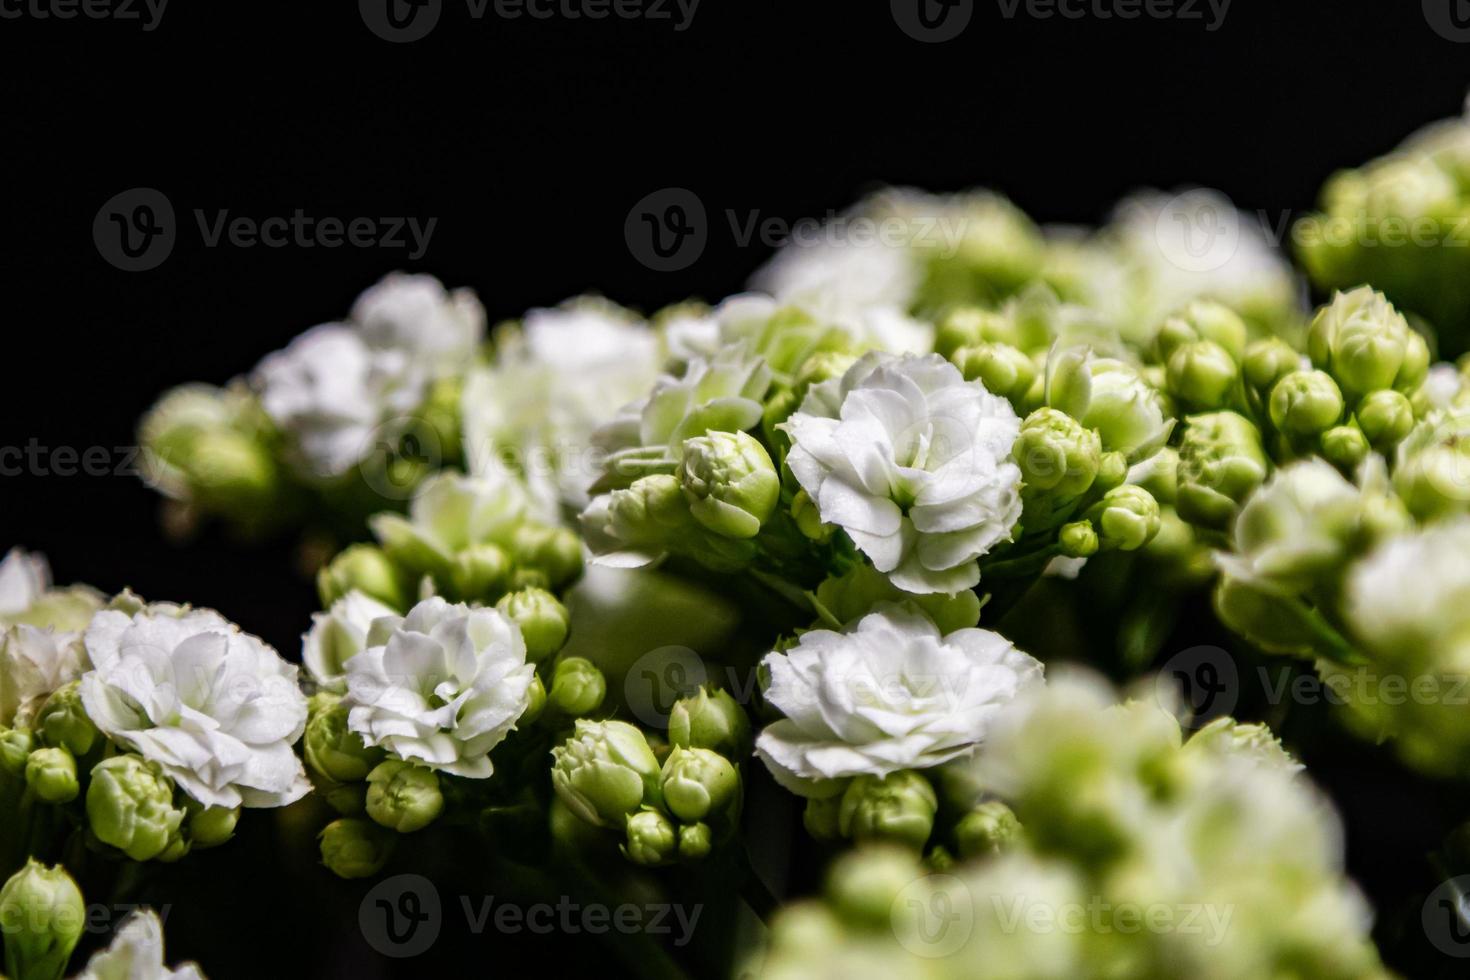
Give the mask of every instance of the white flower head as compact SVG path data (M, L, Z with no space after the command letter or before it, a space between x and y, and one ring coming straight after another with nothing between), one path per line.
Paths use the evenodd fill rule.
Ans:
M526 646L516 624L494 609L451 603L433 596L415 605L405 617L379 619L370 631L369 647L346 663L349 728L361 735L368 746L381 746L397 758L463 777L487 778L494 770L488 753L506 737L529 704L534 665L526 663Z
M1470 674L1470 561L1470 518L1461 517L1387 540L1350 570L1343 609L1356 636L1365 642L1377 658L1402 664L1431 664L1439 670Z
M964 379L956 368L938 355L896 357L870 353L840 378L814 386L785 427L793 442L786 464L815 503L821 521L842 527L866 556L900 588L913 593L957 593L979 582L978 558L1011 535L1021 515L1021 472L1010 457L1021 423L1009 402Z
M268 355L256 369L255 380L264 410L288 437L297 467L317 479L340 476L370 454L380 425L417 407L423 399L427 379L403 351L370 348L357 330L343 324L326 324L313 328L296 338L286 349Z
M51 574L49 565L44 555L30 553L18 547L11 549L0 563L0 621L25 613L51 586Z
M366 648L366 641L370 627L378 618L398 616L396 610L357 590L352 590L334 602L328 611L312 614L312 628L303 636L303 662L312 678L323 689L340 693L345 690L345 663Z
M18 623L0 633L0 728L29 727L35 713L50 694L80 677L89 664L80 633L55 631Z
M274 807L292 803L310 790L304 770L292 747L305 729L307 703L298 686L298 671L261 640L243 632L211 609L149 609L131 615L118 610L99 611L85 633L85 646L93 667L81 680L81 696L88 716L107 737L155 762L195 801L211 807Z
M132 915L118 931L110 945L92 956L77 980L206 980L197 965L187 963L173 970L165 965L163 928L158 916L149 909Z
M994 717L1017 693L1040 680L1043 666L996 633L976 628L960 629L942 637L933 622L910 607L883 604L846 633L810 630L790 652L768 654L763 663L772 678L765 697L787 717L768 726L757 739L756 752L780 783L800 795L817 796L832 792L831 781L864 774L884 775L901 770L932 767L971 753L984 739Z
M628 312L606 302L583 298L553 309L534 309L525 316L521 329L502 338L496 365L471 372L466 379L462 402L465 451L470 473L485 473L509 459L524 478L542 519L559 520L562 506L581 509L587 502L587 488L597 476L596 455L591 449L593 431L626 404L647 392L659 373L658 341L652 330Z
M469 546L486 543L506 544L527 515L528 501L523 486L505 466L497 462L474 477L448 470L438 473L421 484L410 504L408 518L389 512L376 515L369 522L381 542L400 552L412 551L423 556L429 565L448 560Z
M485 335L486 313L474 292L468 289L448 291L434 276L396 272L389 275L360 295L353 305L351 317L367 343L375 349L402 352L435 375L458 374L475 354Z

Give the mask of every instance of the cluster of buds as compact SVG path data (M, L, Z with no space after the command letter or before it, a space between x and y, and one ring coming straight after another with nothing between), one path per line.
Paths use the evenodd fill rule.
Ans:
M718 845L735 835L743 798L739 766L750 750L749 721L728 692L703 688L676 703L671 713L667 740L650 738L627 722L578 720L571 735L553 750L552 783L560 804L585 825L602 829L607 840L620 839L622 853L632 863L651 867L703 861Z

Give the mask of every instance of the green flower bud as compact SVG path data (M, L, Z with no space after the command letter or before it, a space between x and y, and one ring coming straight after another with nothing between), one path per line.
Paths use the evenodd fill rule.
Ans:
M348 730L349 707L333 696L325 696L330 699L324 702L315 699L304 735L303 744L306 763L315 773L334 783L348 783L362 780L385 758L382 748L367 747L358 733Z
M624 545L647 551L672 550L695 558L708 567L721 571L734 571L743 567L755 554L755 546L747 539L733 539L711 532L694 519L678 478L667 473L638 478L628 489L611 491L606 508L607 534Z
M46 744L63 747L79 758L88 754L98 744L102 736L82 705L81 682L73 682L53 692L36 716L36 732Z
M327 825L320 834L319 840L322 863L332 872L343 879L356 879L374 876L383 868L391 854L397 838L393 833L368 820L357 818L341 818Z
M839 827L843 836L859 841L890 840L907 845L920 852L932 831L937 808L937 798L933 788L923 776L913 771L901 771L881 777L865 775L854 778L842 795L839 814Z
M1124 484L1131 468L1126 457L1121 452L1105 452L1101 458L1097 476L1093 482L1092 489L1095 493L1104 493Z
M193 847L206 849L218 846L227 842L233 837L240 813L240 808L206 807L191 805L188 809L187 835Z
M1325 372L1329 372L1348 396L1355 399L1372 391L1394 388L1411 392L1423 379L1429 367L1429 351L1426 343L1381 293L1365 286L1346 293L1339 293L1317 313L1308 332L1308 351L1314 365Z
M628 818L626 828L627 839L622 851L628 859L639 865L651 867L672 863L677 851L678 836L675 827L668 817L656 809L646 808Z
M133 754L125 754L108 758L93 768L86 796L86 809L91 830L98 839L121 850L135 861L145 861L162 855L178 834L186 813L173 805L174 786L158 764Z
M541 589L546 590L551 587L551 579L546 573L538 569L528 568L516 568L511 574L509 581L506 586L507 591L522 591L528 589Z
M1197 300L1190 303L1181 311L1168 319L1160 331L1160 356L1167 361L1177 343L1172 344L1166 349L1167 338L1176 338L1181 342L1200 340L1217 344L1227 352L1232 359L1238 361L1244 355L1249 337L1249 329L1243 318L1228 306L1209 300Z
M517 566L528 566L545 574L548 588L560 589L579 576L583 568L583 547L580 537L568 528L531 524L525 524L516 528L511 537L511 554Z
M366 813L379 825L401 833L413 833L426 827L438 818L444 807L444 800L436 773L429 769L398 760L389 760L378 764L367 777Z
M967 381L979 381L987 390L1016 404L1023 400L1035 382L1039 373L1036 365L1027 354L1015 347L999 343L983 343L979 345L963 347L949 357Z
M1470 415L1448 415L1436 414L1419 423L1399 446L1393 473L1393 486L1413 515L1422 522L1465 511L1470 505Z
M1023 423L1011 454L1021 470L1026 488L1035 491L1045 491L1063 499L1075 498L1087 490L1097 476L1102 454L1100 436L1067 414L1052 408L1042 408L1030 414Z
M193 497L208 511L249 514L269 511L279 484L279 475L275 462L267 449L251 434L226 429L217 429L200 435L193 440L188 455L176 461Z
M835 911L848 923L861 929L885 929L890 927L894 902L922 873L912 853L900 847L870 846L846 853L833 863L828 875L826 890Z
M614 721L593 722L578 718L572 737L553 749L552 784L561 800L584 821L595 826L621 827L646 801L655 802L659 797L660 767L642 732L630 724Z
M1166 383L1168 391L1182 402L1196 408L1208 410L1222 407L1227 403L1239 377L1239 367L1226 349L1213 341L1203 340L1180 345L1174 350L1167 363Z
M681 861L695 862L706 858L713 848L713 833L708 824L702 823L682 824L678 829L678 855Z
M1233 412L1219 412L1188 417L1179 452L1177 509L1181 517L1194 524L1212 528L1225 528L1234 516L1240 503L1267 477L1268 464L1258 430L1249 420Z
M702 821L710 814L720 812L735 799L740 786L739 775L730 762L716 752L705 749L675 747L669 756L662 769L662 791L665 804L674 815L685 822Z
M75 760L67 748L39 748L31 754L27 762L25 773L27 785L44 802L55 804L67 803L76 798L80 790Z
M1392 390L1377 390L1366 395L1358 404L1355 416L1358 425L1375 451L1387 453L1399 444L1409 433L1413 427L1415 419L1414 409L1408 397L1400 392Z
M1319 370L1303 370L1292 372L1280 380L1272 390L1269 403L1270 418L1275 427L1290 436L1314 437L1337 423L1343 414L1344 404L1342 392L1331 376Z
M841 794L820 798L808 798L803 813L803 824L808 833L815 839L821 841L833 841L841 839L842 835L840 823Z
M1088 511L1088 519L1097 530L1101 549L1133 551L1145 546L1158 531L1160 526L1160 509L1157 501L1145 490L1138 486L1126 484L1110 491Z
M855 355L846 351L832 350L823 350L812 354L803 361L796 372L794 387L799 391L803 392L816 384L842 377L857 360Z
M497 597L508 587L511 569L511 559L501 547L487 542L470 546L456 555L451 572L451 585L457 596L463 599L487 599Z
M1085 427L1098 430L1104 450L1123 452L1132 462L1147 457L1166 442L1173 426L1173 420L1160 393L1146 381L1136 368L1121 360L1096 356L1085 350L1072 349L1053 353L1048 366L1046 403L1077 419Z
M541 715L545 708L547 696L544 684L539 675L533 675L528 691L528 706L519 719L520 724L528 725L536 721Z
M555 664L547 702L563 714L572 717L587 716L601 706L607 692L606 680L601 670L590 661L580 657L568 657Z
M1243 375L1248 384L1263 397L1267 396L1279 380L1302 367L1302 355L1283 339L1273 337L1254 342L1247 347L1242 364Z
M1090 522L1085 520L1072 522L1062 527L1058 540L1062 555L1069 558L1084 558L1092 556L1099 550L1100 542L1097 532Z
M853 623L868 613L881 602L911 603L919 607L945 636L955 630L975 627L980 620L981 602L973 590L964 590L952 596L943 594L917 595L901 591L882 573L865 563L854 565L841 575L829 576L816 589L816 602L826 612L823 618L839 624Z
M24 775L29 756L36 746L30 732L23 729L8 729L0 732L0 772L19 777Z
M935 349L940 355L952 360L956 352L962 348L975 346L987 342L996 342L1019 347L1020 334L1012 320L1003 313L975 307L961 307L953 310L940 321L936 329Z
M820 516L814 502L805 490L801 490L794 496L791 507L792 518L801 534L811 540L820 544L829 541L835 530L833 526L822 523Z
M1368 455L1371 450L1368 439L1355 424L1335 426L1323 433L1320 440L1320 450L1323 457L1341 469L1347 471L1354 470Z
M1127 475L1127 482L1138 485L1149 492L1162 504L1174 504L1178 499L1178 477L1179 455L1175 449L1166 446L1149 458L1131 467Z
M318 786L317 790L329 807L343 817L357 817L365 814L366 804L367 784L363 782L347 784L329 784Z
M743 759L749 754L751 746L751 729L747 715L726 690L702 686L693 694L677 700L670 711L668 726L669 742L676 747L708 749L735 760Z
M565 607L554 595L542 588L529 588L506 594L496 604L496 608L519 626L527 648L527 659L533 662L541 661L558 651L565 644L569 627L569 615Z
M381 549L368 544L355 544L344 550L318 572L317 581L318 591L323 607L328 608L337 600L356 589L398 610L407 609L410 603L410 594L396 567Z
M767 451L755 438L744 432L712 432L684 441L679 477L693 517L711 532L732 538L750 538L755 536L773 511L779 498L780 479Z
M1019 842L1021 835L1021 826L1013 811L1003 803L996 801L987 801L976 806L959 821L955 829L955 835L960 855L966 859L997 855L1013 848Z
M49 868L31 859L0 888L0 930L3 934L6 972L17 980L60 980L86 925L87 911L80 889L61 865Z

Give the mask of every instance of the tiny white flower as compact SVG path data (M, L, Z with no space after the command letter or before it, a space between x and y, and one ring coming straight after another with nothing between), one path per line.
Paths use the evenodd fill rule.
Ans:
M423 400L425 379L403 351L371 349L356 330L341 324L324 324L301 334L286 349L269 354L256 369L255 380L264 410L288 436L297 466L313 477L326 478L342 475L370 454L377 429L383 423L414 408Z
M434 374L439 376L461 373L469 359L473 358L485 335L486 313L472 289L460 289L450 292L432 275L391 273L360 295L353 305L351 318L369 345L376 349L402 352Z
M93 668L81 680L81 696L89 718L111 739L159 764L187 794L207 807L275 807L294 802L310 790L303 767L291 748L304 730L308 710L297 680L298 671L259 638L244 633L213 610L170 609L152 606L132 615L116 610L99 611L85 633L85 646Z
M896 357L870 353L840 378L814 386L785 427L793 442L786 464L815 503L821 520L843 528L861 550L900 588L913 593L957 593L979 582L978 558L1010 537L1021 515L1020 472L1010 457L1021 423L1009 402L964 379L953 365L937 355Z
M61 632L18 623L0 633L0 728L29 727L34 714L50 694L80 677L89 664L79 632Z
M397 616L396 610L361 592L353 590L335 601L327 612L313 613L311 629L303 637L303 662L312 678L323 689L340 693L345 689L345 662L366 648L366 640L371 624L379 618Z
M525 518L528 504L524 489L514 475L497 461L474 477L451 471L440 472L421 484L410 503L408 518L387 511L370 518L370 525L379 539L399 553L415 553L426 567L446 562L469 546L487 543L506 544Z
M397 758L463 777L487 778L494 770L488 753L505 738L528 707L535 666L526 662L526 647L517 625L494 609L451 603L433 596L412 607L407 616L379 619L370 631L369 647L346 663L349 728L361 735L368 746L381 746Z
M768 654L763 663L772 678L765 697L787 717L766 727L757 740L756 751L780 784L803 796L827 795L834 790L829 781L865 774L884 775L901 770L932 767L970 753L982 742L993 719L1018 692L1041 680L1042 665L998 634L977 628L957 630L943 637L931 620L908 607L884 604L847 632L809 630L789 652Z
M76 980L205 980L204 975L195 964L185 964L173 970L165 965L163 928L158 916L149 909L132 915L119 930L107 948L94 954Z
M11 549L0 563L0 621L23 614L51 587L51 575L48 562L43 555L29 553L19 547Z

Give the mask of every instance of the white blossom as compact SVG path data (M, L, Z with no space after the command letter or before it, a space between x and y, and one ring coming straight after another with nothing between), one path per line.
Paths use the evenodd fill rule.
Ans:
M772 678L765 698L787 716L762 731L755 749L779 783L804 796L826 795L834 789L828 782L863 774L883 775L905 769L928 768L971 753L982 742L994 717L1019 691L1040 680L1043 666L998 634L977 628L960 629L942 637L931 620L909 607L884 604L847 632L809 630L789 652L768 654L763 663Z
M1011 405L976 382L965 382L957 369L938 355L896 357L870 353L840 378L814 386L785 427L794 442L786 463L815 503L821 521L842 527L866 555L902 589L916 593L957 593L979 582L978 558L1010 537L1021 515L1020 470L1009 458L1021 424Z
M43 629L19 623L0 633L0 728L29 727L34 714L50 694L80 677L89 664L80 633Z
M426 377L402 350L370 348L358 331L344 324L324 324L299 335L286 349L268 355L256 369L255 380L264 410L288 437L295 464L309 475L321 478L339 477L371 453L381 425L418 407L424 396Z
M486 313L473 291L468 289L449 291L432 275L391 273L360 295L353 305L351 318L368 344L378 350L401 352L436 376L462 373L468 360L474 357L485 335Z
M94 954L76 980L206 980L197 965L187 963L173 970L165 965L163 926L157 915L148 909L131 916L119 930L107 948Z
M496 610L451 603L433 596L412 607L407 616L379 619L371 629L368 648L346 663L349 725L369 746L381 746L397 758L463 777L487 778L494 770L488 753L505 738L528 707L535 666L526 662L526 648L518 627Z
M311 628L303 637L303 662L312 678L321 688L339 693L345 689L344 663L366 648L366 639L373 622L379 618L397 616L396 610L357 590L353 590L335 601L327 611L313 614Z
M29 553L20 548L12 548L0 563L0 622L25 613L51 586L51 575L48 562L43 555Z
M298 688L297 670L260 639L245 633L213 611L151 607L133 614L108 609L97 614L85 633L85 645L93 668L81 680L81 694L88 716L107 737L159 764L185 792L207 807L274 807L294 802L310 790L304 770L292 747L303 732L307 715L306 700Z

